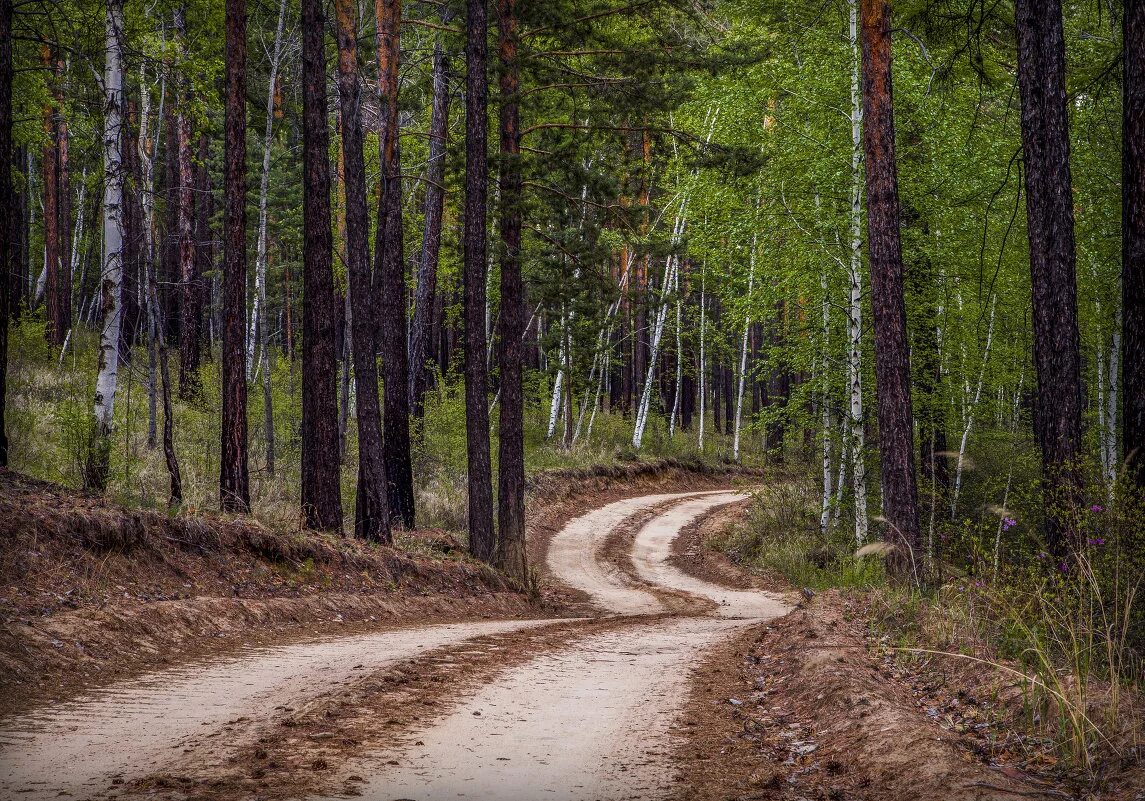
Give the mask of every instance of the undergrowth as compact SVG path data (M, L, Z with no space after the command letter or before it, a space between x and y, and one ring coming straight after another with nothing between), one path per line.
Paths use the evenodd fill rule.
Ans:
M752 569L773 575L795 587L845 589L865 601L870 612L872 643L887 643L899 659L921 670L945 671L954 659L977 672L991 674L998 688L1010 688L1020 704L1012 722L1026 731L1025 739L1052 755L1062 773L1089 789L1099 788L1113 767L1145 760L1145 705L1140 693L1145 683L1145 607L1142 603L1145 557L1145 505L1132 503L1116 492L1117 503L1093 503L1078 522L1085 540L1070 560L1054 565L1039 548L1035 523L1040 513L1023 507L1021 494L1011 491L1009 508L985 505L936 524L930 584L918 588L888 584L878 553L860 558L848 509L828 510L826 531L821 525L821 488L813 477L792 472L785 481L758 490L748 516L711 540L711 545ZM972 483L967 495L989 497L989 491Z

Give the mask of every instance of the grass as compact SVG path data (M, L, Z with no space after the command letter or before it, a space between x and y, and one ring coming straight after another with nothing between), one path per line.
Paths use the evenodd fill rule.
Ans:
M1029 531L1011 531L1000 568L995 574L992 557L999 510L986 508L940 526L932 583L922 588L889 586L878 555L859 557L846 509L826 533L820 529L820 487L811 475L791 470L784 480L759 489L748 516L710 543L751 569L777 576L794 587L842 588L865 602L870 612L872 642L888 642L900 659L944 671L940 665L953 659L981 675L985 667L998 684L1016 687L1022 703L1015 725L1025 728L1029 742L1041 744L1080 785L1097 788L1114 766L1140 758L1145 732L1141 691L1145 676L1139 649L1143 646L1141 545L1145 516L1124 502L1110 509L1095 504L1082 523L1089 544L1065 566L1047 565ZM1004 513L1024 520L1020 505L1014 504ZM982 487L972 485L968 494L989 495Z
M11 467L27 475L71 487L81 487L91 422L91 395L94 386L96 334L78 328L63 360L45 344L43 321L33 316L10 329L8 417ZM697 450L695 431L669 434L663 417L653 414L639 455L631 447L632 421L618 414L597 413L591 436L582 436L570 449L545 438L550 388L543 374L531 373L528 381L526 411L526 470L531 475L548 470L625 464L640 459L683 457L715 463L730 456L730 438L707 434L706 453ZM260 522L276 530L299 531L301 386L300 364L289 365L276 350L272 357L271 376L274 415L275 467L273 475L267 467L265 425L260 381L251 382L248 410L249 463L253 514ZM413 464L419 528L440 528L465 536L467 493L463 386L455 379L438 383L427 396L425 418L414 432ZM165 510L168 497L168 476L161 446L148 445L148 376L146 351L136 348L133 364L122 365L115 407L115 426L108 497L126 506ZM183 512L217 509L220 438L220 365L208 359L201 368L202 396L190 402L174 397L175 445L183 480ZM351 413L341 473L343 511L352 518L357 467L357 432ZM496 472L497 430L495 412L491 430L493 467ZM161 437L162 409L157 423Z

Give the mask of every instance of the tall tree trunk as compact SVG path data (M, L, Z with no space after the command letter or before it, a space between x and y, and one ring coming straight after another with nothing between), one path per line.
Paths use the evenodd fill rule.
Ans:
M425 219L410 345L409 368L409 402L413 416L419 419L424 416L424 400L428 379L427 350L433 331L438 263L440 250L445 190L446 139L448 131L449 90L447 73L449 62L440 35L435 42L432 68L433 96L430 127L429 160L426 177ZM446 10L442 11L442 24L449 24L452 15Z
M468 480L468 525L470 550L476 558L488 561L493 557L494 542L484 318L486 293L487 136L487 14L484 0L467 0L466 45L466 151L463 264L465 339L464 358Z
M849 30L852 59L851 86L851 167L849 289L848 413L849 429L847 439L850 445L852 466L852 490L854 498L854 526L856 545L862 545L867 540L869 527L867 493L865 428L862 379L862 198L863 184L862 161L862 117L863 109L860 82L861 50L858 25L858 0L849 0Z
M246 44L247 14L245 0L226 0L224 192L222 362L222 439L220 473L220 495L222 510L229 512L245 513L250 511L247 429L247 385L243 359L245 350L246 284Z
M500 380L498 535L495 562L498 568L524 584L528 577L525 537L524 504L525 480L522 378L522 342L525 324L525 290L521 272L522 184L519 107L518 21L516 15L516 0L498 0L497 8L501 70L500 148L501 158L499 187L501 212L500 231L502 245L500 287L501 302L499 322L500 332L499 366Z
M195 226L194 234L195 274L196 331L201 348L204 343L209 343L203 319L205 310L209 310L211 304L209 274L213 271L214 247L211 221L215 206L209 166L210 148L210 138L205 130L200 132L194 182L195 208L194 212ZM211 354L208 346L206 357L210 360Z
M8 337L12 298L12 283L9 276L18 272L16 240L17 220L17 203L13 202L12 170L13 158L12 125L13 121L12 102L13 67L12 36L13 0L0 0L0 168L0 262L0 467L8 466L8 442L5 413L8 354Z
M145 72L141 67L140 74L141 98L141 111L137 150L140 162L140 182L142 214L142 259L143 265L140 296L145 310L148 352L148 430L146 444L150 450L157 446L158 393L157 306L150 301L150 288L156 268L155 225L154 158L163 116L164 89L161 79L159 91L160 106L156 119L156 129L154 137L149 135L151 90L146 81Z
M323 530L341 530L342 520L337 424L335 329L336 314L331 242L329 150L323 8L319 0L301 0L303 87L303 168L304 268L303 341L302 447L301 486L303 515L306 527Z
M103 81L104 107L103 148L105 181L103 207L104 212L100 291L102 320L94 403L95 430L84 477L85 488L101 491L106 488L109 473L114 404L118 371L118 347L120 338L121 312L123 229L123 177L120 142L122 131L123 73L122 62L124 23L122 0L108 0L106 13L105 66Z
M387 495L391 519L412 530L415 522L415 510L410 445L408 389L407 311L402 216L402 196L399 147L398 84L400 47L401 0L376 0L375 6L379 20L377 42L380 87L382 100L382 121L380 134L382 182L375 266L377 284L380 288L379 305L384 386L383 411L385 473L388 483Z
M124 211L124 229L123 286L121 295L123 303L120 343L120 358L124 363L133 364L132 349L139 331L140 315L140 290L146 291L146 287L140 287L140 277L143 267L143 248L142 181L140 171L140 160L135 132L138 123L135 103L128 99L121 138L121 150L122 168L129 181L125 180ZM81 300L80 319L87 304L86 276L82 276L80 283ZM147 87L141 87L141 92L148 92Z
M883 507L886 524L884 538L897 546L888 554L887 565L893 577L919 579L916 558L919 540L918 501L914 462L909 353L906 325L895 150L891 61L890 8L888 0L861 0L862 52L863 138L866 174L868 247L870 259L876 359L876 378Z
M286 2L279 3L279 13L270 61L260 184L255 285L255 293L249 327L246 356L246 373L249 380L253 373L255 349L257 345L261 346L261 338L257 332L265 327L263 318L265 314L263 298L265 294L267 265L267 225L270 163L273 140L273 126L275 118L276 88L284 45Z
M353 364L357 395L358 445L358 469L355 517L355 535L373 541L387 543L391 541L389 509L387 502L386 469L383 453L375 351L374 320L370 312L372 308L368 225L355 22L356 8L354 0L336 0L338 58L338 84L342 123L348 290L351 304L348 334L352 337Z
M152 310L152 319L159 321L154 329L155 347L158 360L158 369L161 382L161 392L163 415L162 447L169 476L169 507L176 507L182 503L182 487L181 472L174 444L174 416L173 412L167 338L158 299L159 295L154 271L150 272L148 289L148 304Z
M57 124L57 155L59 160L57 173L60 250L59 289L57 300L58 308L56 313L65 341L71 328L72 312L73 273L72 269L74 241L72 231L72 216L70 169L70 136L67 118L62 114L63 101L62 86L57 84L57 105L61 110ZM64 64L62 60L57 60L57 75L59 82L63 81ZM82 222L82 201L76 214L78 222Z
M180 334L179 395L185 399L197 396L201 390L199 374L200 358L200 327L201 307L196 268L194 229L194 180L191 151L191 124L189 112L191 97L186 76L181 76L177 82L176 95L179 105L176 113L177 191L176 230L180 288ZM175 24L179 43L186 43L185 9L181 7L175 10Z
M1145 490L1145 3L1140 0L1126 0L1124 18L1123 149L1122 172L1123 248L1121 369L1123 373L1123 441L1129 479L1140 490Z
M1018 75L1022 109L1021 127L1026 181L1026 200L1033 302L1034 359L1038 382L1034 429L1041 449L1045 494L1047 547L1058 556L1066 554L1077 534L1074 514L1081 501L1081 474L1077 461L1081 454L1081 393L1072 184L1069 162L1069 136L1065 79L1065 53L1060 0L1017 0Z
M45 264L45 283L44 298L47 324L46 335L49 342L56 347L62 345L65 334L66 323L60 318L62 287L61 274L63 257L60 241L59 192L59 139L57 119L60 110L50 104L45 104L43 111L43 126L45 137L42 153L42 198L44 217L43 231ZM50 48L43 44L41 51L41 58L45 69L52 70L54 62Z
M257 308L252 316L252 324L256 322L263 369L264 421L267 472L274 475L275 447L273 403L270 380L270 364L268 327L265 320L268 259L267 228L269 180L271 149L273 141L273 124L275 117L275 90L284 44L286 1L281 0L270 67L260 183L258 233L256 263L256 293L254 302ZM248 361L245 374L250 375L252 369L248 358L254 343L247 342Z

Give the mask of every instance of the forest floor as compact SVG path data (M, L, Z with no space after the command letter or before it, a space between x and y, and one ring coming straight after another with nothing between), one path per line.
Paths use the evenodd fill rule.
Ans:
M942 681L904 669L872 642L861 601L832 592L807 599L742 570L705 546L706 539L741 515L746 500L727 474L690 474L681 466L548 476L535 484L530 509L530 551L544 575L533 598L512 591L444 547L442 534L431 535L439 556L390 554L414 562L425 585L360 592L356 597L385 597L390 614L332 622L348 592L268 595L258 602L314 601L292 620L267 613L279 626L260 643L248 635L253 621L235 617L211 649L180 651L144 634L138 644L119 636L117 648L161 654L119 671L105 658L100 689L76 696L84 681L51 685L68 701L46 705L39 684L5 685L4 704L24 712L0 718L0 797L207 799L363 797L374 799L696 799L1069 798L1086 796L992 744L1008 719L995 711L1009 696L987 690L988 677L954 672ZM98 604L78 602L5 627L6 654L19 650L21 627L41 630L59 615L86 615L89 638L108 621ZM1139 799L1141 776L1124 775L1101 798ZM134 601L135 605L169 604L192 599ZM66 664L40 661L63 677ZM429 608L444 622L428 626ZM29 586L49 586L38 572ZM16 614L32 615L30 599ZM117 607L113 619L132 619Z

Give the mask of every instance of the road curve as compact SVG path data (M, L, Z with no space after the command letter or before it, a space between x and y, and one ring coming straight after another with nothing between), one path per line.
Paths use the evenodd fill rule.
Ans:
M762 592L732 591L689 577L668 564L672 541L684 527L717 506L744 500L743 494L723 492L648 496L616 502L569 522L550 545L548 565L557 580L588 593L596 606L620 616L667 612L653 593L632 583L618 567L601 562L601 548L607 536L629 516L674 500L681 502L657 515L641 529L634 543L633 562L639 576L649 584L710 598L719 604L717 616L635 618L630 624L605 633L587 636L555 653L541 655L520 666L507 670L441 719L407 734L412 747L398 746L353 766L353 774L368 777L359 795L368 801L482 799L486 801L611 801L667 798L672 794L675 777L671 759L673 721L687 697L689 673L704 651L741 628L784 614L789 609L780 599Z
M784 614L788 608L780 598L764 592L731 589L707 582L687 574L670 564L673 541L685 526L715 507L744 500L748 496L738 493L724 493L685 500L652 520L642 527L635 538L632 554L632 561L638 576L650 584L709 599L717 603L718 615L729 618L768 619Z
M663 504L684 499L727 495L726 491L659 494L626 499L611 503L572 520L551 540L546 563L550 573L561 582L588 595L594 605L612 614L625 615L658 614L665 609L652 591L632 584L617 565L603 562L600 552L608 536L629 517Z
M160 769L174 756L201 746L214 747L228 722L242 718L248 726L269 719L276 707L298 706L356 676L423 655L432 650L478 637L542 625L556 621L521 620L439 625L327 639L295 645L253 649L238 657L192 662L177 668L159 671L73 702L49 706L27 715L0 720L0 797L36 801L67 795L78 799L98 798L111 788L114 780L129 781Z

